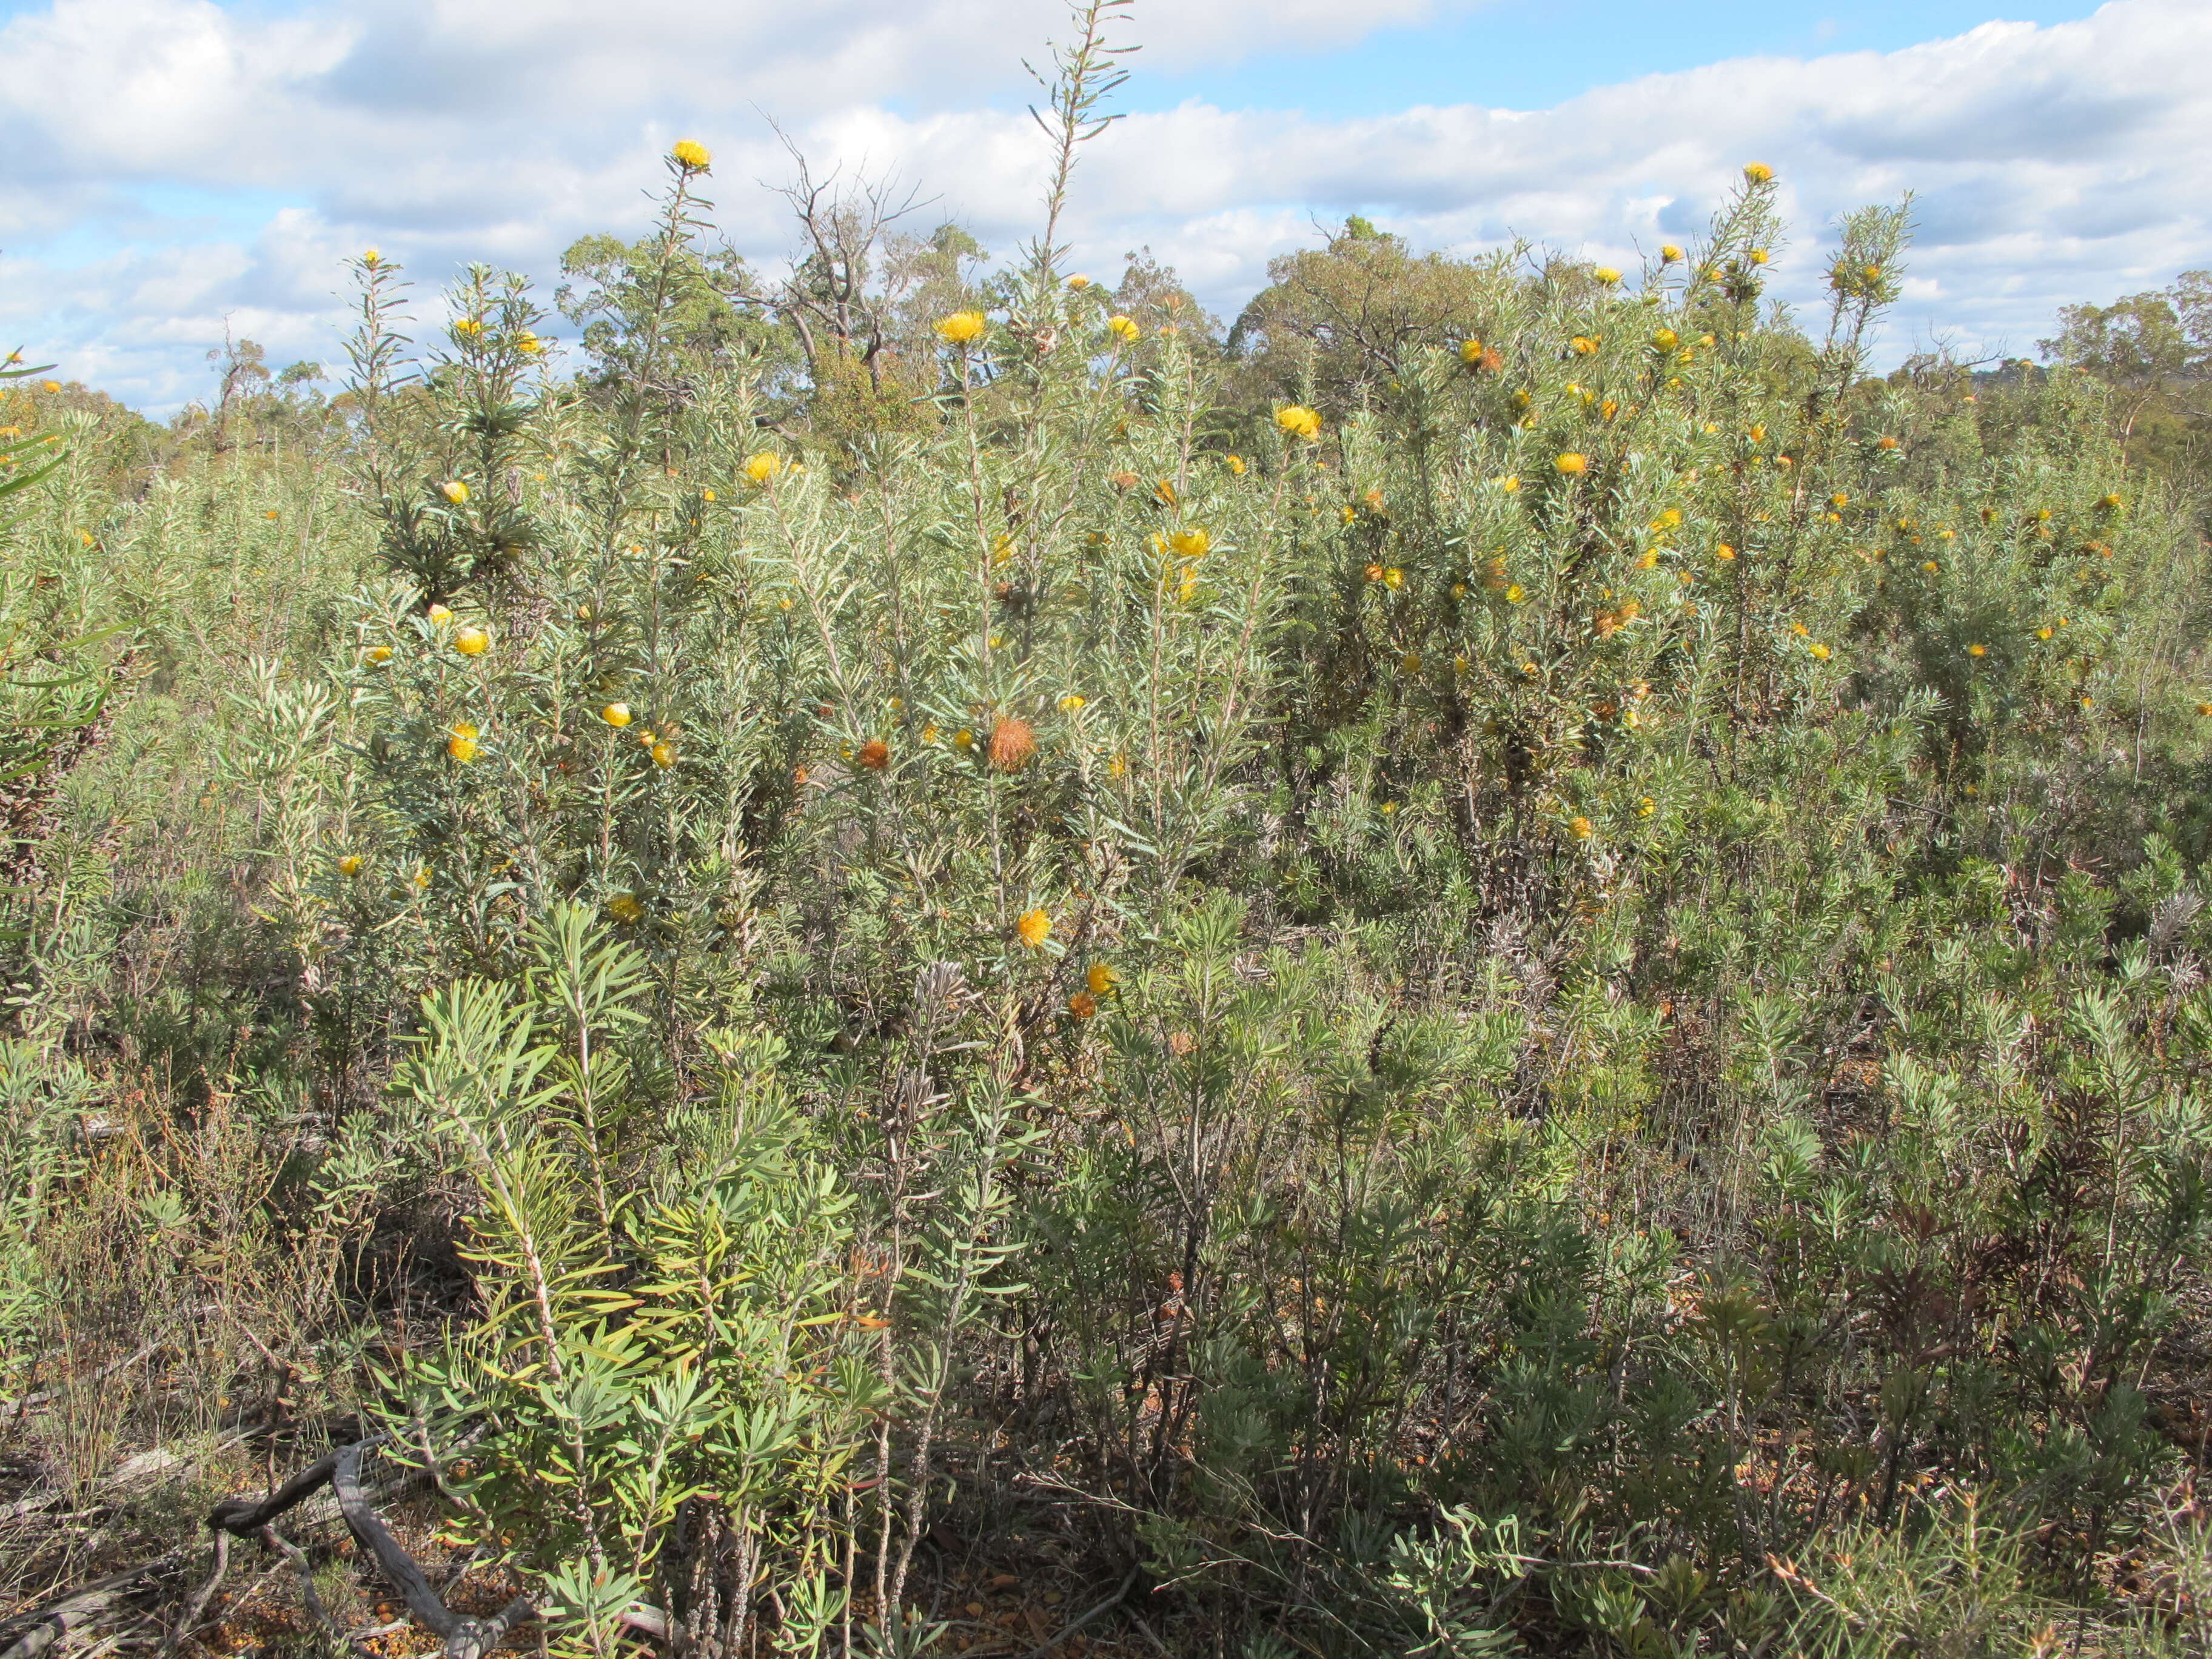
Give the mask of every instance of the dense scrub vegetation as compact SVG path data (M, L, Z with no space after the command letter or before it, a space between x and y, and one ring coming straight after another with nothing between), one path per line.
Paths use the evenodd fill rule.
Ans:
M391 1655L420 1646L334 1524L295 1528L315 1616L293 1620L289 1576L195 1598L209 1506L375 1432L410 1547L483 1612L520 1592L561 1653L973 1653L1854 1655L2203 1651L2212 927L2201 901L2212 754L2203 507L2187 470L2125 468L2106 385L2087 372L1868 374L1865 350L1903 269L1905 213L1857 214L1827 256L1832 313L1802 328L1762 298L1784 235L1758 166L1700 243L1625 274L1559 258L1419 259L1363 225L1289 263L1226 341L1149 259L1115 292L1062 270L1052 235L988 280L958 232L895 244L881 204L798 193L813 252L781 290L708 253L708 157L679 146L655 231L572 252L569 356L526 284L479 270L436 304L371 252L348 391L331 401L233 349L218 409L167 434L55 384L14 380L5 543L8 1033L0 1041L0 1376L8 1589L21 1607L158 1555L109 1644L321 1651L352 1627ZM1054 213L1099 88L1096 40L1066 56Z

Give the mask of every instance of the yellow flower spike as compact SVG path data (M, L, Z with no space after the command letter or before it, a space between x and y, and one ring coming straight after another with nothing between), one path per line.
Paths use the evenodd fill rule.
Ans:
M1209 532L1200 527L1174 532L1168 537L1169 545L1176 555L1185 558L1194 559L1204 556L1210 550L1212 545Z
M461 722L452 728L446 748L451 758L459 763L466 763L473 762L481 753L478 728L471 724Z
M975 744L975 737L972 731L965 727L958 729L954 735L953 741L956 747L963 750L971 750Z
M1482 361L1486 349L1484 342L1478 338L1470 337L1462 340L1459 348L1459 354L1463 362L1471 365L1480 364Z
M614 896L607 902L606 908L609 913L625 924L633 924L643 917L644 908L641 903L633 894L620 893Z
M600 712L600 717L607 726L618 729L629 726L633 717L631 709L626 702L614 702L605 705Z
M453 648L461 654L472 657L483 654L488 650L490 642L489 636L486 630L479 627L469 626L459 629L453 636Z
M1402 654L1401 659L1401 666L1406 672L1415 673L1419 672L1423 665L1423 659L1419 653L1409 651Z
M58 394L64 389L60 382L49 380L42 382L42 390L50 394Z
M1635 561L1634 568L1646 570L1655 568L1658 562L1658 555L1656 550L1648 550Z
M1127 769L1127 757L1117 754L1109 762L1108 769L1109 775L1115 779L1119 779L1125 775Z
M1405 579L1402 569L1395 566L1385 568L1382 577L1383 585L1393 592L1401 588Z
M1578 815L1570 819L1567 828L1571 835L1578 841L1587 840L1593 835L1593 825L1588 817Z
M675 143L669 153L670 159L686 173L704 172L711 167L712 155L708 148L694 140L685 139Z
M1656 812L1656 802L1652 797L1645 796L1639 799L1636 807L1637 815L1640 817L1650 817Z
M1017 921L1017 933L1023 945L1032 950L1041 949L1050 936L1053 927L1053 919L1048 912L1042 908L1034 908L1023 914Z
M1119 975L1115 969L1105 961L1093 961L1086 969L1085 982L1087 988L1094 996L1103 996L1109 994L1119 983Z
M1060 699L1059 707L1063 712L1076 713L1087 706L1087 700L1079 695L1071 693Z
M1517 475L1508 475L1497 481L1501 490L1509 494L1517 492L1521 486Z
M364 866L364 860L360 854L349 854L338 860L337 867L341 873L348 877L356 876Z
M1749 251L1748 258L1751 264L1762 266L1768 263L1769 258L1768 252L1762 248L1754 248Z
M1577 355L1585 356L1594 355L1600 348L1598 341L1591 337L1577 336L1571 342L1571 349Z
M1591 273L1593 279L1602 285L1609 286L1619 283L1623 277L1620 270L1607 266L1600 266L1594 269Z
M2201 717L2212 718L2212 702L2200 702L2196 706L2197 714Z
M1831 507L1839 510L1846 507L1849 503L1850 498L1845 493L1838 492L1830 497Z
M455 478L440 485L440 494L450 503L456 505L463 504L469 499L470 490L465 482Z
M1679 337L1675 331L1669 328L1662 328L1655 332L1652 337L1652 343L1659 351L1670 353L1675 350L1679 344Z
M432 870L427 865L420 866L412 879L414 885L420 890L427 890L432 884L434 878Z
M543 349L543 343L534 332L528 331L520 331L514 337L514 343L517 349L526 356L539 354Z
M1714 550L1714 556L1722 562L1731 561L1736 557L1736 550L1729 544L1723 543L1717 545Z
M368 663L380 665L390 661L394 654L392 648L387 645L378 645L368 648L362 655Z
M1817 660L1824 661L1828 660L1832 653L1831 647L1825 643L1814 642L1808 646L1808 653Z
M2054 629L2050 625L2045 625L2035 630L2037 639L2043 641L2050 641L2053 636Z
M1661 257L1662 263L1670 264L1680 261L1684 257L1684 250L1678 246L1672 244L1664 244L1661 250Z
M1747 182L1754 185L1763 185L1771 182L1775 175L1772 168L1765 163L1754 161L1745 165L1742 169L1742 175Z
M1526 596L1525 592L1519 584L1509 584L1505 589L1504 596L1509 604L1517 604L1524 602Z
M1273 415L1277 426L1286 434L1310 441L1317 439L1321 428L1320 416L1316 410L1303 405L1291 404L1278 408Z
M705 501L710 503L714 502L718 498L715 491L711 487L702 490L702 499Z
M363 251L361 261L366 265L373 267L380 262L380 253L378 248L372 246Z
M1134 342L1140 337L1141 330L1136 323L1126 315L1115 314L1109 319L1107 327L1114 334L1125 342Z
M1588 458L1579 453L1569 452L1556 456L1553 465L1556 471L1564 476L1578 476L1587 472L1589 466Z
M744 465L743 471L745 477L756 484L765 484L782 469L784 464L781 456L773 451L762 451L750 455Z
M967 346L981 337L987 331L988 320L984 313L975 310L964 310L946 315L934 325L935 331L943 340L954 345Z
M1069 276L1066 280L1066 286L1073 290L1080 291L1091 285L1091 280L1086 275L1076 274Z
M1241 456L1231 453L1224 459L1224 464L1233 476L1243 476L1247 469L1247 465Z
M1967 646L1967 653L1973 658L1982 658L1987 654L1987 646L1978 643L1973 643Z
M453 614L451 610L441 603L434 603L429 606L426 614L428 620L434 626L443 626L452 621Z
M665 741L654 743L650 751L652 760L657 767L664 769L672 767L678 758L676 748Z
M1923 562L1921 568L1923 572L1933 574L1939 572L1940 567L1936 562L1931 560Z

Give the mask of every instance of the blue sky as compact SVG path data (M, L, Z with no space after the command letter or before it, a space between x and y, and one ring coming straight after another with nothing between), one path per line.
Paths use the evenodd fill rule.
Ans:
M1266 281L1267 262L1357 210L1425 246L1471 252L1516 236L1619 261L1702 220L1749 158L1780 169L1798 246L1777 262L1784 296L1813 294L1826 230L1851 206L1915 191L1922 228L1907 292L1882 346L1892 358L1942 339L1966 350L2032 351L2062 304L2153 287L2212 261L2212 228L2199 182L2212 162L2212 34L2208 0L2118 0L2100 9L2053 0L1861 0L1856 5L1644 5L1617 0L1138 0L1122 122L1085 158L1071 226L1079 259L1103 274L1139 246L1169 261L1224 317ZM1033 232L1042 163L1021 64L1065 24L1056 0L628 0L615 28L601 0L309 0L252 7L203 0L0 0L0 94L14 142L0 190L0 334L157 413L207 392L206 349L228 330L264 340L276 359L337 356L346 257L371 243L404 260L430 293L473 258L552 278L562 246L584 231L635 229L667 143L687 135L713 145L721 229L747 257L772 268L791 240L771 185L789 173L765 118L775 116L822 167L898 174L1004 250Z

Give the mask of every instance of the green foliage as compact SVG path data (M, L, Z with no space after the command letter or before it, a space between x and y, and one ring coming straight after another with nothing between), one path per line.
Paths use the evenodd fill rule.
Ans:
M273 613L167 659L207 733L149 696L124 739L222 790L144 811L239 859L243 900L185 875L51 903L22 1030L48 1068L9 1094L8 1237L27 1241L80 1168L52 1127L84 1088L54 1043L200 1079L209 1111L249 1084L288 1170L246 1208L306 1262L301 1352L358 1379L402 1455L436 1472L445 1534L533 1586L563 1651L605 1655L654 1629L726 1652L915 1652L977 1635L951 1539L1078 1589L1121 1583L1091 1632L1137 1609L1170 1650L1337 1654L1981 1652L2185 1642L2211 1172L2206 567L2188 481L2128 472L2106 387L2075 368L1993 386L1936 363L1872 379L1866 349L1902 278L1905 208L1846 218L1817 337L1764 298L1784 235L1759 168L1697 244L1628 275L1565 262L1422 258L1361 222L1286 265L1226 345L1148 257L1111 293L1063 276L1051 235L982 289L960 234L895 244L884 202L797 192L811 253L773 296L708 252L702 162L677 156L654 233L571 251L588 368L549 368L525 284L472 270L428 361L407 361L396 268L371 258L339 436L258 473L227 449L116 522L131 546L287 520L351 471L366 510L293 568ZM93 963L151 914L217 966L103 1001ZM138 572L113 614L211 630L214 598ZM1055 204L1097 104L1060 85ZM53 1279L30 1261L11 1305L35 1321ZM1096 7L1061 66L1110 58Z

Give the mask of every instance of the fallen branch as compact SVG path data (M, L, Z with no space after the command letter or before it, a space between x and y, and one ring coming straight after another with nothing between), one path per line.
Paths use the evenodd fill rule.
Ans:
M389 1437L378 1434L332 1450L262 1498L227 1498L210 1510L206 1522L216 1536L210 1571L189 1596L165 1647L171 1653L192 1632L227 1571L230 1537L254 1537L291 1563L301 1574L303 1597L310 1612L361 1659L371 1658L327 1613L314 1587L305 1553L275 1530L274 1522L329 1485L349 1531L403 1597L414 1620L443 1639L447 1659L484 1659L514 1629L538 1617L539 1610L529 1595L519 1595L488 1619L458 1614L447 1606L419 1565L385 1525L362 1478L362 1456ZM0 1624L0 1636L14 1635L0 1650L0 1659L36 1659L56 1644L102 1622L127 1604L131 1591L145 1578L184 1566L190 1553L179 1550L143 1565L82 1587L32 1613ZM620 1615L624 1626L659 1642L670 1640L671 1625L659 1612L640 1606Z

